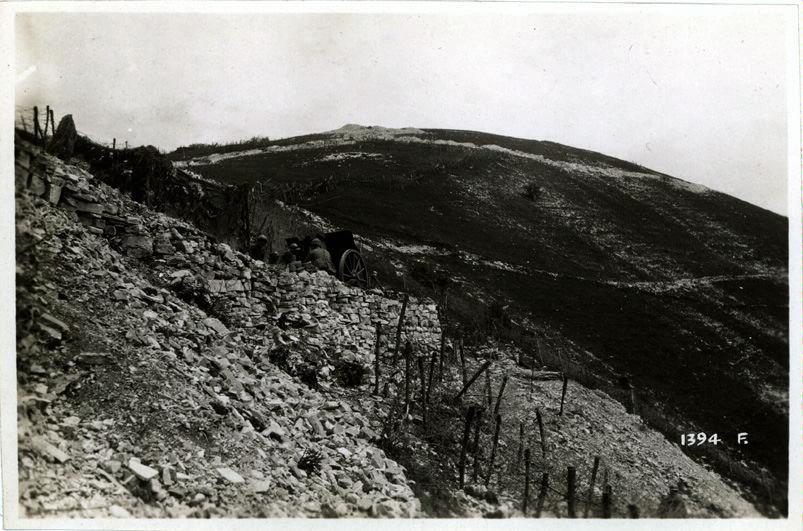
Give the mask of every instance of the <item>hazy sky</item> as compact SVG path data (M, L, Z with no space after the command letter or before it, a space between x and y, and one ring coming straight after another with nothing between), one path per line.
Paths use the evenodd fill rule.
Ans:
M707 9L689 14L643 7L606 13L483 15L471 14L376 15L350 14L17 14L17 105L50 104L60 113L72 112L80 130L102 140L116 139L168 149L194 142L220 142L260 135L282 137L333 129L347 124L471 129L558 142L599 151L711 187L786 214L786 66L784 18L771 8Z

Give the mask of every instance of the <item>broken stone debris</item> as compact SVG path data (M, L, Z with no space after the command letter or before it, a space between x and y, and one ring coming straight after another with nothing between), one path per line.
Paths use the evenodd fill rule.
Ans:
M98 313L96 323L105 336L127 343L136 355L131 361L114 348L92 347L69 354L74 372L105 371L113 363L134 379L157 376L155 365L166 363L183 374L182 390L165 387L159 394L171 397L166 403L157 395L141 398L114 422L122 426L148 422L150 430L157 430L162 416L174 426L197 426L208 420L231 432L225 446L240 448L244 455L259 454L266 464L245 480L235 465L211 464L201 455L171 457L172 449L116 442L113 450L105 436L109 427L96 419L75 422L74 415L63 412L60 428L81 442L68 446L79 455L78 467L91 455L98 473L107 474L147 504L131 505L118 498L116 505L130 514L164 516L168 511L225 510L216 492L226 485L245 485L241 495L271 494L270 510L279 515L292 515L301 508L298 496L318 501L319 510L339 515L360 514L357 502L365 497L371 507L383 500L393 516L411 516L419 509L404 476L377 477L363 493L362 469L369 465L368 422L360 411L338 406L341 400L325 397L277 369L268 359L279 343L273 341L273 328L291 346L290 356L317 356L321 381L335 375L334 366L341 357L371 364L376 321L392 329L401 302L344 285L326 273L272 269L213 241L189 225L143 208L59 161L47 161L72 184L63 188L58 208L27 199L33 189L26 185L18 198L20 218L35 220L35 229L43 234L59 232L59 238L47 242L58 256L65 287L72 276L81 279L82 292L65 298L87 310L102 302L113 306ZM436 314L420 303L420 314L411 311L402 335L435 346L440 337ZM55 305L39 323L67 342L86 332L87 323L75 323ZM70 373L62 384L49 378L50 369L39 369L31 386L56 397L70 385L84 385L78 373ZM311 474L295 466L313 443L321 459ZM52 460L77 459L49 443L35 453ZM173 249L169 254L158 256L158 241L167 237ZM282 314L299 328L278 329L276 322ZM215 312L205 313L194 302L202 297ZM147 254L147 245L143 237L154 241L153 253ZM90 231L104 223L116 230ZM28 348L37 348L37 341L28 341Z

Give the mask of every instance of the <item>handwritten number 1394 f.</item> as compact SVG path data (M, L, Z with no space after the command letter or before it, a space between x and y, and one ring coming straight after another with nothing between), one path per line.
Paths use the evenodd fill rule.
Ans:
M720 439L717 433L709 435L704 432L681 434L681 446L691 446L709 444L717 445L720 443Z

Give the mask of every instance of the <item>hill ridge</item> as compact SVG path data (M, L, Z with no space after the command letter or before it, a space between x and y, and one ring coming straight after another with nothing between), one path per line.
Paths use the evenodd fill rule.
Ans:
M326 274L264 265L215 241L188 224L148 209L102 183L85 169L61 162L17 140L18 317L21 333L18 366L23 507L30 517L56 513L78 516L148 517L271 516L418 516L432 486L418 479L423 473L416 459L429 455L424 440L415 441L418 408L408 429L419 452L402 469L397 459L374 446L384 418L393 410L392 400L371 396L365 383L353 391L337 382L337 370L372 364L373 344L365 335L365 317L384 319L392 331L398 304L378 294L346 287ZM558 385L529 382L529 388L544 400L549 429L572 442L556 447L551 466L563 466L590 451L605 451L617 495L613 514L625 513L625 502L636 501L645 516L661 510L659 502L668 487L681 478L695 488L685 503L690 516L756 516L755 510L716 475L693 462L606 395L573 384L565 423L556 416ZM502 472L494 483L499 499L477 485L460 492L444 480L453 516L516 515L521 481L506 486ZM436 347L439 333L433 302L410 299L404 336ZM494 381L509 375L511 395L520 395L528 374L512 358L520 358L491 345L491 351L472 353L471 367L490 356L503 356L494 366ZM640 442L630 446L610 445L606 439L588 438L590 428L617 417L610 429ZM458 367L449 362L442 387L435 385L439 405L458 390ZM271 305L301 321L290 330L274 326ZM558 496L549 495L544 515L561 515L565 510ZM509 396L510 416L529 422L527 412ZM499 451L500 470L512 463L509 451ZM429 415L453 415L434 405ZM650 453L650 462L636 462L641 452ZM309 374L310 353L317 361ZM448 454L437 459L449 464ZM83 497L66 495L79 490Z
M643 411L668 437L679 438L682 431L730 431L742 429L766 435L765 444L742 448L694 449L728 471L736 453L747 462L753 459L772 470L781 497L788 464L779 449L787 445L788 341L788 219L738 198L600 154L555 144L455 130L426 129L427 137L399 135L389 139L317 136L288 142L262 152L212 161L201 157L187 162L195 172L227 184L262 187L284 202L305 209L330 227L350 229L366 241L366 256L383 283L435 295L441 279L448 279L450 321L456 332L474 331L513 338L527 350L541 353L552 369L571 367L570 372L588 384L616 395L619 380L634 381ZM266 203L265 228L278 249L282 246L281 234L294 232L296 223L315 231L316 222ZM764 481L754 462L738 473L760 491Z

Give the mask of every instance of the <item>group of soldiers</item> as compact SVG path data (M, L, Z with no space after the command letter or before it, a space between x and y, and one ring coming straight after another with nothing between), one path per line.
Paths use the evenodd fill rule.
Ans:
M249 253L252 258L271 264L289 265L296 262L303 263L311 263L316 269L326 271L332 274L336 272L331 256L324 243L320 238L313 238L309 244L309 250L305 257L301 246L296 242L290 242L283 254L279 255L278 253L269 251L268 240L267 236L263 234L257 237L255 242L252 246Z

